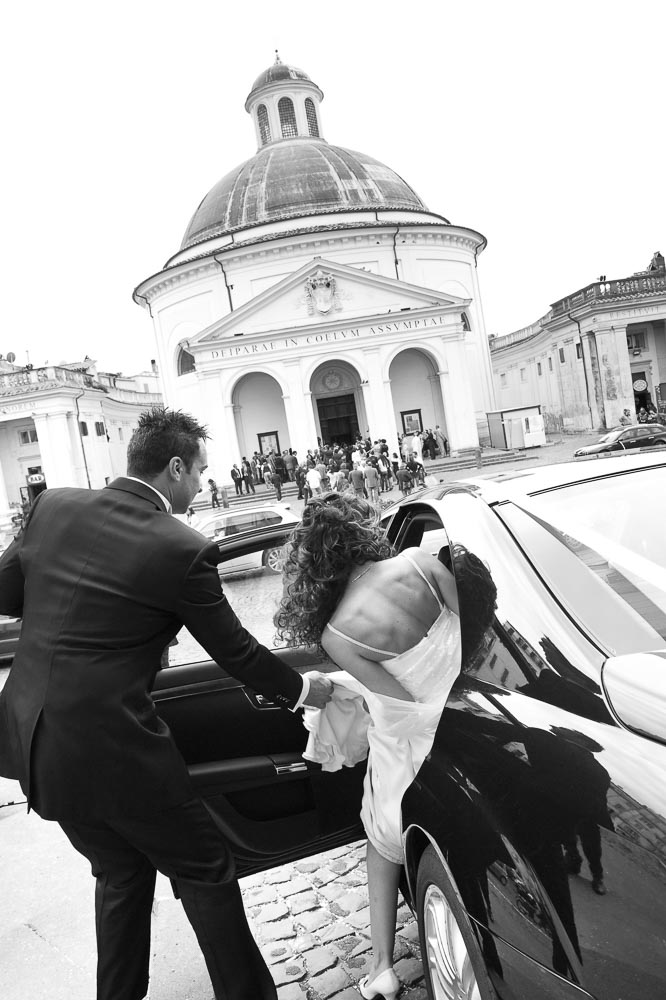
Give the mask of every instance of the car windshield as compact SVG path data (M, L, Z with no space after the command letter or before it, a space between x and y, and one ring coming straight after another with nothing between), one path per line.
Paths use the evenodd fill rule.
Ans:
M666 531L664 527L664 511L666 507L666 465L566 486L518 501L515 506L532 517L572 555L607 588L663 639L666 639ZM560 593L573 592L565 579L565 562L552 558L539 566L546 576L552 575ZM587 596L578 589L575 603L584 604ZM522 531L519 518L510 518L514 530ZM526 539L530 548L532 539Z

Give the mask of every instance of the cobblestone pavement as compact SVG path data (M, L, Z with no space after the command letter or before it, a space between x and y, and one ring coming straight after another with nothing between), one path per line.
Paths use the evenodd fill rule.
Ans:
M357 983L368 971L371 953L364 841L241 880L241 886L245 905L257 940L278 988L279 1000L358 1000ZM394 962L397 975L405 988L401 996L414 1000L426 1000L416 921L404 903L399 907Z

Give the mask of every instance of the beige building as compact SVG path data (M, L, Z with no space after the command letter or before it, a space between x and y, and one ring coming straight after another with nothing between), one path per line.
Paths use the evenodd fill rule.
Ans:
M164 394L169 405L189 411L209 425L212 437L208 450L212 474L224 481L233 463L255 451L294 448L301 455L321 441L351 441L358 432L384 438L396 449L398 433L441 425L454 451L475 447L486 430L485 412L495 405L488 344L479 295L476 259L485 246L485 237L430 211L406 181L375 158L331 144L324 138L320 88L301 70L278 61L256 79L244 106L253 121L258 152L227 173L202 200L188 225L180 247L160 271L140 283L133 296L150 313L154 326Z
M656 252L647 268L629 277L608 281L605 277L554 303L546 315L529 327L491 340L492 364L499 408L539 403L548 429L570 431L614 427L625 407L635 416L640 408L652 405L666 413L666 273L663 256Z

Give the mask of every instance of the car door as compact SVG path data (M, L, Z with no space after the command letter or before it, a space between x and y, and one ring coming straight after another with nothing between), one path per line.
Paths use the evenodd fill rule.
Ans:
M437 520L452 541L473 550L488 566L498 589L496 620L477 656L467 664L448 701L431 754L403 800L403 824L407 834L407 864L412 887L418 880L419 860L428 841L434 844L465 906L469 926L477 933L477 948L498 996L538 996L544 1000L590 996L613 1000L633 1000L665 994L666 889L664 839L666 828L666 747L618 727L603 698L600 677L605 655L592 638L575 625L493 510L471 493L450 493L439 505L411 504L411 517L393 519L389 531L397 543L417 541L420 519L429 548ZM598 606L596 614L613 616L618 636L643 634L644 647L661 642L660 636L640 627L631 611L618 604L605 605L585 565L573 563L564 575L579 601ZM603 896L592 890L593 867L602 869L607 892Z
M160 715L169 726L189 768L194 784L209 806L232 846L241 876L358 839L363 835L359 815L365 763L329 774L301 757L308 738L301 712L290 713L249 688L210 660L164 668L158 675L152 692ZM285 542L288 525L261 529L246 538L228 537L218 542L226 558L237 559ZM313 649L280 649L275 654L295 670L335 669L331 663L322 663ZM254 580L252 593L259 599Z

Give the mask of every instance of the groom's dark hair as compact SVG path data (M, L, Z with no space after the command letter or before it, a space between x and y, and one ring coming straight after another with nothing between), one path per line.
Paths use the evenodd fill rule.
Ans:
M158 476L173 457L181 457L188 472L199 451L200 441L208 437L207 428L190 415L163 407L154 407L140 415L137 426L129 442L127 453L127 475L148 479Z

